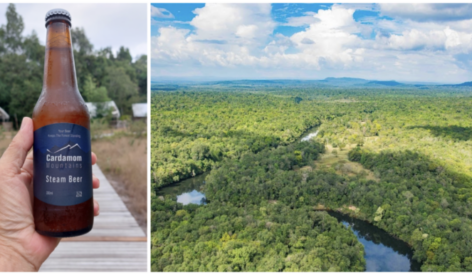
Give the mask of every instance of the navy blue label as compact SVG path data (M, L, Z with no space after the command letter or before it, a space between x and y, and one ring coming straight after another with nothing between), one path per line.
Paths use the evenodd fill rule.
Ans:
M90 199L93 195L90 132L88 129L80 125L68 123L57 123L48 125L34 131L34 175L33 184L35 197L46 203L59 206L69 206L79 204Z

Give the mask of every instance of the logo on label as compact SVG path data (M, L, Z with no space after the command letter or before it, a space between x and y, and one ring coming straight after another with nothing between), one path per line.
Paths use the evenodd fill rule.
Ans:
M78 204L86 201L92 197L92 179L90 135L89 130L82 126L69 123L58 123L45 126L39 129L34 132L34 193L35 197L44 202L49 204L61 206L69 206Z

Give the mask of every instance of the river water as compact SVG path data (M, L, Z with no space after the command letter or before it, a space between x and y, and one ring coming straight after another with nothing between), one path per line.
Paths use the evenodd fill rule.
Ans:
M204 186L205 182L205 178L208 174L208 172L203 174L175 183L160 189L157 193L158 196L162 196L169 195L177 197L177 201L185 205L191 203L200 205L205 203L205 196L202 191L202 187Z
M365 249L366 271L420 271L420 264L416 261L412 259L413 252L407 243L393 237L383 230L378 228L371 224L361 220L353 218L337 212L329 211L328 213L353 231L359 241L363 244ZM205 204L205 195L202 188L205 184L205 178L208 173L207 173L167 186L159 190L157 194L159 196L167 195L176 196L177 201L185 205L192 203L195 204ZM305 141L314 137L318 134L318 130L304 135L299 141Z
M367 222L333 211L328 211L328 214L336 218L347 227L352 230L360 242L364 245L366 265L366 271L404 271L421 271L420 266L422 265L412 258L413 254L412 250L408 245L408 244L390 235L385 231Z
M319 130L314 131L316 132L310 133L307 135L301 138L300 141L308 141L317 136L319 132Z

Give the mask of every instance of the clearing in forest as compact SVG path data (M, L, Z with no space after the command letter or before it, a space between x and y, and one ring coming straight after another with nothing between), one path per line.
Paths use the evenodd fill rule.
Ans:
M337 174L345 176L365 176L366 179L370 180L379 181L378 177L376 177L372 171L363 167L360 163L350 161L348 158L348 152L357 146L355 144L351 144L347 145L342 149L338 148L334 148L330 143L325 146L325 153L321 155L319 159L315 161L316 169L323 170L330 169L330 168L334 169Z

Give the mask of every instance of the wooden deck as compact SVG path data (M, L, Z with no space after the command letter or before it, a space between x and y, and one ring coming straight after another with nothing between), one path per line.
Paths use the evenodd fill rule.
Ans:
M97 165L93 165L93 174L100 179L100 188L94 191L94 198L100 203L100 215L95 217L93 230L85 235L73 238L64 238L56 249L42 266L40 271L62 271L66 272L79 271L147 271L147 247L146 236L126 207L123 202L103 174Z

